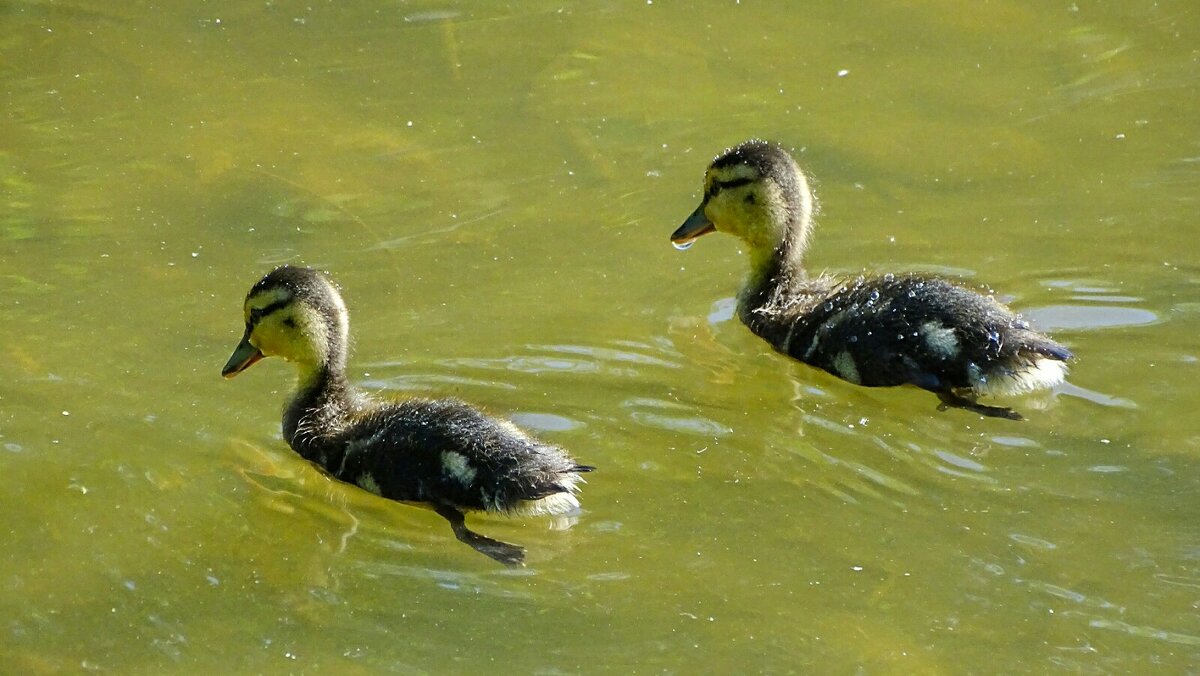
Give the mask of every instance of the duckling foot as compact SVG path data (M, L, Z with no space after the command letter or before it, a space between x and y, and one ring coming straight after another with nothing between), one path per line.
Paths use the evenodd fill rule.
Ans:
M1020 413L1010 408L991 406L980 404L973 400L950 392L936 392L942 403L938 407L939 411L944 411L951 407L969 410L985 416L1019 421L1024 419Z
M519 546L506 543L481 535L470 530L465 524L465 517L463 513L455 508L447 506L437 506L435 511L449 521L457 539L473 548L477 551L501 563L511 566L524 566L524 549Z

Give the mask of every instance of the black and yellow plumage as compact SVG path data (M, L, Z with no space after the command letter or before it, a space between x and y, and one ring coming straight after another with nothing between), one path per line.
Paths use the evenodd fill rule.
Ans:
M449 521L458 540L505 564L521 564L524 549L479 535L466 527L464 511L481 511L505 514L561 514L580 507L576 494L582 473L593 468L575 463L562 449L535 439L510 422L493 418L456 399L381 400L350 385L345 374L349 335L349 315L338 291L324 275L310 268L283 266L269 273L251 288L244 302L245 334L221 373L229 379L266 356L279 356L295 364L299 372L298 387L283 415L283 437L295 451L339 479L391 500L426 504Z
M685 248L700 236L716 230L735 235L747 243L751 259L751 275L738 296L738 314L743 323L781 352L851 382L867 386L914 385L936 393L945 404L991 416L1021 419L1013 409L979 404L975 398L985 394L1015 394L1053 386L1063 381L1071 351L1034 329L998 301L940 278L914 274L853 277L809 276L802 265L812 226L813 198L803 172L787 152L775 144L752 139L718 156L707 169L702 203L670 237L677 247Z

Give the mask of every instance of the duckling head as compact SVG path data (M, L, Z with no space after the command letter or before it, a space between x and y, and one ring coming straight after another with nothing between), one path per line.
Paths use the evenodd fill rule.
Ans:
M345 366L349 327L348 312L335 286L321 273L310 268L285 265L273 270L251 288L244 302L245 333L221 372L225 378L232 378L265 357L277 356L295 363L300 370L300 380L304 384L321 372L341 373Z
M687 248L699 237L713 231L725 232L741 238L750 248L753 268L759 269L780 255L797 260L807 245L813 209L813 197L805 176L791 156L778 145L757 139L744 142L720 155L709 166L704 179L704 192L701 204L670 237L676 248Z

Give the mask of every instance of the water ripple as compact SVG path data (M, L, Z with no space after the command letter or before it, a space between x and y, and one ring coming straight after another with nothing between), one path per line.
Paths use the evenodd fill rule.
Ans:
M1130 635L1182 645L1200 647L1200 636L1174 632L1143 625L1136 625L1122 621L1099 618L1093 618L1088 625L1094 628L1107 629L1122 632Z
M629 416L640 424L672 431L707 437L725 436L733 433L732 429L711 419L695 414L692 407L680 403L650 398L631 398L622 402L621 407L630 411Z

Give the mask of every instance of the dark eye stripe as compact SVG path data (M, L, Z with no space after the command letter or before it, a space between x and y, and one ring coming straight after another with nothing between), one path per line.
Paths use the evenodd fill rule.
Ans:
M744 177L725 181L715 181L709 191L709 195L712 196L718 194L721 190L739 187L752 183L754 179Z
M265 317L281 309L290 303L291 299L283 299L270 304L262 308L258 308L252 309L250 313L249 324L254 326Z

